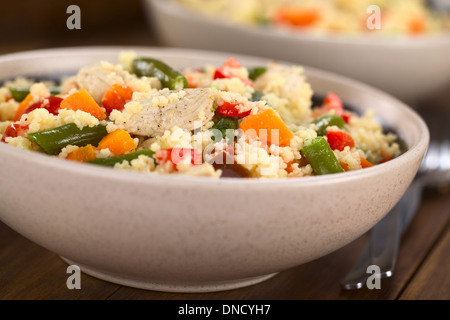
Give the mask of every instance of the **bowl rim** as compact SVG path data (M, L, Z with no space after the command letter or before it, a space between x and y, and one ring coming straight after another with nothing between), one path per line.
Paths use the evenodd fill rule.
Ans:
M380 175L383 171L393 169L415 157L417 153L425 152L428 147L430 135L429 130L425 122L416 112L401 101L382 91L358 81L326 71L304 66L306 78L310 74L325 77L334 81L338 81L361 90L369 91L377 96L381 96L388 102L393 104L409 117L412 123L421 131L416 143L410 146L404 153L390 161L365 169L327 175L292 178L226 178L220 179L208 177L200 177L177 174L168 174L144 173L125 170L115 170L111 168L65 161L48 155L33 151L20 149L0 142L0 155L18 158L30 163L34 163L42 167L48 167L54 169L63 170L73 173L111 180L116 180L146 184L165 184L181 186L189 186L200 183L206 186L217 185L233 189L238 184L248 184L257 188L288 186L294 185L299 186L303 185L307 186L320 185L368 178ZM203 55L208 57L225 56L231 53L215 51L184 48L141 46L81 46L77 47L64 47L32 50L0 55L0 63L9 62L22 58L29 58L38 56L42 58L48 57L57 58L71 56L90 55L94 52L97 54L117 52L128 50L144 50L162 53L167 52L173 55L196 57ZM235 58L253 59L261 61L268 61L272 59L234 53ZM280 63L294 65L295 63L276 60Z
M448 30L431 35L423 35L409 36L403 35L388 37L390 36L370 36L363 34L359 34L349 35L341 33L333 34L317 34L304 31L292 30L281 28L264 28L256 26L245 26L237 25L218 19L211 19L188 8L172 0L144 0L147 4L151 4L155 9L170 15L193 22L208 24L219 27L229 31L245 33L251 36L278 38L290 41L303 41L321 43L329 43L343 45L351 45L391 47L397 48L402 47L410 48L415 47L431 46L450 45L450 30Z

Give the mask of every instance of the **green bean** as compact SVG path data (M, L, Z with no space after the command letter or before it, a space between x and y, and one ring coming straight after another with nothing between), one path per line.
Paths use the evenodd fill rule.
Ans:
M162 86L171 90L177 90L187 88L188 84L186 78L180 73L161 61L155 59L149 58L135 58L132 63L132 72L140 77L144 76L149 77L154 77L158 78L161 82Z
M251 68L249 70L249 78L254 81L260 76L266 72L268 68L261 66L257 67Z
M341 117L331 114L327 114L316 119L312 122L317 125L317 135L322 136L326 135L326 131L327 127L332 126L336 126L342 129L346 129L345 122Z
M84 146L89 144L97 146L102 138L107 135L107 131L105 125L98 125L94 127L85 127L80 130L73 122L59 127L43 131L27 134L27 137L41 147L45 153L52 155L58 154L61 150L63 148L68 145Z
M30 87L26 86L17 86L15 87L10 87L9 89L12 96L15 101L20 102L24 100L26 96L30 93ZM61 93L60 87L49 87L50 93L52 95L56 95Z
M222 137L225 138L228 129L232 129L233 130L237 128L236 120L231 117L223 117L215 123L212 127L212 129L216 129L220 131L222 133Z
M127 161L129 162L133 160L138 158L140 155L144 155L153 158L154 152L154 151L146 149L127 154L119 156L107 158L101 158L88 162L90 163L98 165L113 167L116 163L122 163L123 161Z
M301 152L304 156L313 169L315 174L318 175L330 174L344 172L344 171L331 148L328 143L324 137L321 136L313 139L310 145L302 148Z
M261 101L261 97L262 98L264 94L260 91L256 90L252 93L251 99L249 100L254 101Z

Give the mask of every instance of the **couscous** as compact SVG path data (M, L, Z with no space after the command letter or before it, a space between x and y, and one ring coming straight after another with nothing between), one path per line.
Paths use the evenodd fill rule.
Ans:
M111 167L118 170L132 170L150 174L172 174L215 177L290 178L339 173L363 169L395 158L401 151L395 134L385 132L372 111L359 115L345 108L337 93L330 92L318 105L313 105L313 91L300 66L290 66L273 62L263 66L248 69L232 56L219 66L207 65L178 71L161 61L146 57L139 57L133 52L121 52L117 62L102 61L81 69L75 74L56 82L45 82L22 78L6 81L0 89L0 138L2 142L18 148L44 153L65 160Z
M292 31L306 31L318 34L334 34L339 33L348 35L355 34L380 34L387 36L429 34L449 30L449 15L442 13L437 13L430 10L425 0L289 0L219 0L215 1L203 0L172 0L195 12L210 18L218 19L223 22L245 26L257 26L269 28L281 28Z

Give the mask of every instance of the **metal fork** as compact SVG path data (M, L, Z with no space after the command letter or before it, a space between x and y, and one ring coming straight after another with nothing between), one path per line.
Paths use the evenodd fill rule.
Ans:
M374 265L380 267L380 278L392 277L396 261L402 234L406 231L418 208L422 197L422 192L425 187L431 187L435 188L443 185L450 186L450 132L445 126L438 128L438 132L434 132L439 138L432 138L428 151L415 178L401 199L393 209L379 222L374 226L370 232L370 237L368 243L354 266L341 282L341 287L346 290L360 289L365 285L368 277L367 266Z

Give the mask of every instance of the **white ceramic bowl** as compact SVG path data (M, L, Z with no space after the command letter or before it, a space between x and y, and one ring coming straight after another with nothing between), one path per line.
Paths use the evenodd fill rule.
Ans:
M305 33L291 33L281 30L267 29L259 27L245 27L226 23L201 16L172 1L164 0L143 0L149 21L155 28L158 36L165 45L241 53L279 59L334 72L366 83L391 94L409 104L414 105L436 92L450 88L450 33L435 37L425 36L411 38L393 39L381 38L375 39L362 36L317 36Z
M219 180L208 178L173 176L153 176L64 161L31 151L25 151L0 143L0 219L22 235L63 257L68 263L78 265L84 272L109 281L130 286L154 290L191 292L224 290L252 284L266 279L276 273L323 256L349 243L367 231L388 212L400 198L414 177L427 148L429 136L426 125L416 113L399 101L370 87L339 76L308 68L305 73L315 92L322 95L332 90L360 111L372 107L386 125L397 130L408 146L408 151L392 161L363 170L339 174L295 179L265 180L231 178ZM81 67L101 60L116 61L120 48L68 48L17 53L0 57L1 80L19 75L55 75L74 72ZM158 58L177 68L192 66L202 67L206 63L222 64L229 55L202 51L160 48L134 48L138 55ZM259 65L267 60L244 56L235 56L246 66Z

